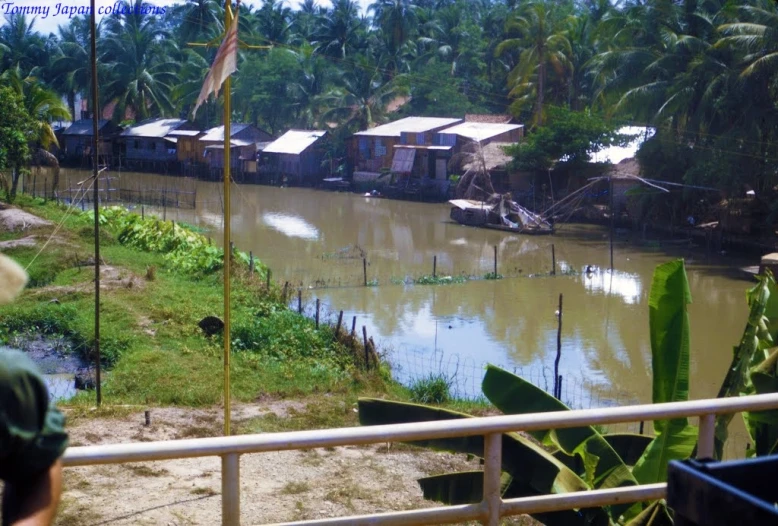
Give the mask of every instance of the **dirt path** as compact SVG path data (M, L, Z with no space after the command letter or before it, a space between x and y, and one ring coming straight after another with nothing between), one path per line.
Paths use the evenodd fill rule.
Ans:
M440 454L395 444L364 447L350 447L244 455L241 459L241 502L242 524L259 524L425 507L433 504L423 500L416 478L456 470L479 469L477 462L469 461L462 455ZM58 525L128 525L132 524L165 525L220 524L220 462L217 457L66 469L65 490ZM142 409L121 418L81 419L69 427L73 446L159 440L218 435L221 424L218 410L165 408L152 410L152 424L146 428ZM299 402L273 402L260 406L242 406L235 409L237 428L268 415L281 418Z

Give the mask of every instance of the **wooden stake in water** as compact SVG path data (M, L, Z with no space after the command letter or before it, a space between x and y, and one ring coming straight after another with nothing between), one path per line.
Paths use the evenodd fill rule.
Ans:
M302 306L302 293L301 289L298 289L298 314L302 314L303 311Z
M551 244L552 262L552 266L551 275L555 275L556 273L556 268L555 251L555 247L553 243Z
M318 297L316 300L315 325L315 327L318 331L319 327L320 305L320 300Z
M364 286L367 286L367 268L366 258L363 258L363 276Z
M433 277L437 277L436 276L437 256L433 256Z
M496 245L493 247L494 251L494 261L493 270L494 276L496 279L497 275L497 247Z
M364 345L365 361L365 370L369 370L370 366L369 357L369 350L367 334L366 330L366 326L362 327Z
M559 304L557 314L558 319L557 342L557 351L554 368L554 395L558 400L561 395L560 391L559 372L559 366L561 358L561 339L562 325L563 303L563 294L559 293Z

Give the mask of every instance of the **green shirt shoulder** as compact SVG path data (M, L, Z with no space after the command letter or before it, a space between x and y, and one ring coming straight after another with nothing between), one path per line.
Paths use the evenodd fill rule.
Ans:
M67 435L64 429L64 416L50 403L48 391L42 376L33 362L23 353L0 348L0 480L20 480L37 474L49 468L64 452L67 446Z

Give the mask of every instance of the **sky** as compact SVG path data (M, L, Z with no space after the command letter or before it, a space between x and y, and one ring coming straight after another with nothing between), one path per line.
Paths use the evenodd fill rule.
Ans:
M89 7L89 0L0 0L0 14L6 14L12 8L49 7L49 16L40 15L35 19L34 29L44 34L52 32L56 33L58 25L64 25L68 23L68 14L62 12L62 8L83 7ZM181 2L177 0L148 0L144 2L158 7L167 7ZM105 8L113 5L116 0L96 0L99 21L101 7ZM243 3L258 7L262 5L262 0L243 0ZM285 0L284 3L295 9L299 6L299 0ZM357 0L364 12L368 5L374 0ZM317 0L323 6L331 6L331 2L327 0Z

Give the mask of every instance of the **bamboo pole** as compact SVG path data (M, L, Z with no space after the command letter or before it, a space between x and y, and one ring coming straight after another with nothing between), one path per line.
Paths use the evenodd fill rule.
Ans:
M93 129L92 145L93 183L94 199L93 203L94 215L95 259L95 313L94 317L95 333L94 345L95 363L96 405L100 406L102 401L101 390L100 336L100 254L99 231L98 176L99 171L98 162L98 132L99 104L97 74L96 36L95 0L90 0L91 8L90 20L91 26L91 39L90 46L91 50L92 100L93 109L92 113Z
M230 374L230 348L231 334L230 311L230 285L231 257L225 254L224 261L224 350L224 435L228 437L231 433L231 397ZM224 166L223 178L224 196L224 236L223 247L227 251L231 244L231 212L230 189L230 170L231 102L231 80L229 76L225 81L223 86L224 98ZM225 10L225 32L229 31L233 18L229 1Z

